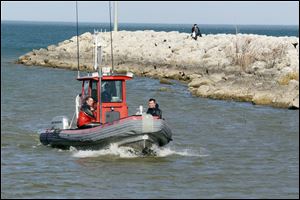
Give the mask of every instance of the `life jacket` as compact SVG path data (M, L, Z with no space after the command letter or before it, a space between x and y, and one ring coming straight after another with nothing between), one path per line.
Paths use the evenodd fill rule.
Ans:
M96 119L88 115L83 111L81 110L79 113L78 119L77 122L77 127L80 127L88 124L92 122L95 122L96 120Z

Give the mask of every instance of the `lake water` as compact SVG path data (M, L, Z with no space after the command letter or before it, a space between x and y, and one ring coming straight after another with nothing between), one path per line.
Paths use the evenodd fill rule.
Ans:
M108 150L90 151L64 150L54 149L40 144L38 130L46 128L54 116L65 115L71 118L75 110L74 99L80 88L80 83L76 80L77 72L58 69L24 66L13 63L18 57L34 48L42 48L69 38L77 33L72 28L61 24L30 24L1 23L1 198L299 198L299 110L277 109L265 106L257 106L247 103L213 100L191 96L186 86L174 81L174 85L164 85L153 79L137 77L127 83L129 114L135 113L139 105L147 106L147 100L152 97L156 98L163 112L163 116L168 122L173 131L173 141L163 148L157 149L158 155L154 157L138 157L123 149L112 146Z

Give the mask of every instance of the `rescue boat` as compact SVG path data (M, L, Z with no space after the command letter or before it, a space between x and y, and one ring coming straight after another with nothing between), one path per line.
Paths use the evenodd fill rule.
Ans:
M132 147L135 151L147 152L154 145L161 147L169 143L172 139L172 132L165 119L161 119L155 116L144 113L142 106L139 106L139 112L132 116L128 116L128 108L126 100L126 81L131 80L133 76L132 72L125 75L113 74L102 69L102 73L96 73L76 78L82 85L80 94L76 96L76 109L71 123L68 118L64 116L58 116L53 118L50 127L40 132L40 140L43 145L47 145L58 148L67 149L72 146L78 149L86 149L96 150L106 148L111 144L116 144L119 146L125 146ZM89 124L84 128L78 128L76 124L80 109L81 103L86 96L91 96L95 101L94 105L95 111L95 122ZM108 99L103 95L105 92L110 94Z

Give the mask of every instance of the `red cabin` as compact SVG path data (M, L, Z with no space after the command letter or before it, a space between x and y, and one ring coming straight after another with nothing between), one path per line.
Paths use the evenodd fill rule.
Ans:
M88 76L77 78L77 80L82 81L81 103L85 97L89 95L96 101L94 105L95 110L96 122L104 123L108 122L112 122L121 118L124 118L128 116L128 107L126 101L126 81L132 79L132 75L103 75L100 82L99 79L98 73L94 73L93 76Z

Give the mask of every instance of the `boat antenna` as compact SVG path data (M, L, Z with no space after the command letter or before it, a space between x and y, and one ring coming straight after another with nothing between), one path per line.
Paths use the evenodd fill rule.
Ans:
M116 1L114 1L114 31L116 31L117 33L118 29L118 2Z
M79 40L78 36L79 37L78 22L78 3L76 0L76 22L77 36L77 64L78 74L78 78L80 77L79 66Z
M113 45L112 34L112 30L111 15L111 1L109 1L109 12L110 26L110 31L111 45L111 55L112 69L112 74L114 71L113 56Z

